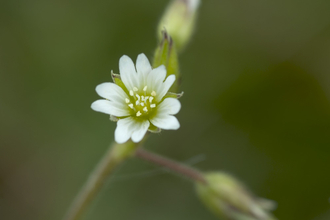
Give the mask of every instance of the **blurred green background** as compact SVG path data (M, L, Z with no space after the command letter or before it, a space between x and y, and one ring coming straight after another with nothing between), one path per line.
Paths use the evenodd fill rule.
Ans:
M330 219L330 168L329 164L330 140L330 0L279 0L275 1L253 0L204 0L201 5L196 32L189 46L180 56L181 71L183 76L182 90L186 93L181 100L182 109L178 116L182 127L177 131L165 131L158 135L153 135L145 145L150 150L180 161L194 161L194 166L202 170L221 170L229 172L247 184L257 195L277 201L279 206L274 213L279 219L322 220ZM0 220L56 220L62 218L67 208L93 168L113 140L115 123L109 121L107 115L93 112L89 105L98 98L95 89L97 84L111 80L110 69L118 73L118 62L121 55L126 54L134 59L143 51L151 60L156 43L156 29L158 21L167 4L167 0L78 1L32 0L2 0L0 4ZM132 159L118 169L87 214L86 220L118 219L123 220L151 220L216 219L200 202L194 192L193 185L188 180L162 171L143 161Z

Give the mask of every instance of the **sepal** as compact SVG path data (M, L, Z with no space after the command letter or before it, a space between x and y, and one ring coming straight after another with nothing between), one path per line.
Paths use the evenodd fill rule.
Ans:
M161 129L152 124L151 123L148 129L149 132L154 133L160 133L161 131Z
M114 83L119 86L128 94L129 92L125 85L124 84L121 79L121 76L118 74L113 73L113 71L111 71L111 76Z
M115 82L116 78L117 79L121 80L121 76L120 75L113 72L113 70L111 70L111 76L113 81Z
M183 90L181 93L177 93L169 92L165 95L165 98L177 98L178 99L182 97L184 93Z
M117 122L119 120L116 116L110 115L110 120L114 122Z
M171 75L175 75L176 77L176 81L172 86L169 91L176 92L177 90L178 84L180 77L179 69L178 58L177 52L173 41L171 37L167 32L168 31L164 30L160 33L162 33L162 38L159 45L156 49L153 62L153 68L155 68L161 65L165 65L167 72L167 77Z
M184 93L183 90L181 93L178 93L168 92L162 99L163 102L166 98L174 98L178 99L182 97Z

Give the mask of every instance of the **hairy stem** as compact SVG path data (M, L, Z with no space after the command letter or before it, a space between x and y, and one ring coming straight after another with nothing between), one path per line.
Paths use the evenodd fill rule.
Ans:
M138 146L138 145L130 141L124 144L118 144L114 143L109 149L89 177L87 181L73 202L70 208L64 218L64 220L77 220L81 218L88 207L102 187L107 179L112 173L117 166L127 158L132 155Z
M199 171L183 164L177 162L161 156L147 151L141 148L140 148L135 151L135 156L142 159L152 163L155 164L159 165L168 169L174 172L185 176L195 181L202 182L200 183L206 184L206 181L202 173Z

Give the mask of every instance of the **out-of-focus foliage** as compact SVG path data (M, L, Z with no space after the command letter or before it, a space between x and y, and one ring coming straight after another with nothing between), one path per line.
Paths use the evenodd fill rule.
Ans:
M202 154L207 159L194 165L203 170L223 170L232 174L245 183L258 196L278 201L278 208L274 213L278 219L325 220L329 218L330 179L326 176L330 173L329 159L330 147L330 1L284 0L273 1L245 0L204 0L201 5L195 34L189 45L179 58L184 95L181 99L182 109L178 116L182 127L177 131L165 131L158 135L153 134L146 144L147 148L177 160L185 161ZM124 54L135 57L143 51L151 60L157 43L155 31L168 0L80 1L5 0L0 2L0 219L13 220L51 220L60 219L85 180L112 140L115 124L105 115L94 113L89 106L97 97L94 90L97 84L111 80L111 70L118 74L118 59ZM132 159L118 170L89 212L86 219L122 219L149 220L216 219L199 201L190 182L172 175L167 174L137 159Z

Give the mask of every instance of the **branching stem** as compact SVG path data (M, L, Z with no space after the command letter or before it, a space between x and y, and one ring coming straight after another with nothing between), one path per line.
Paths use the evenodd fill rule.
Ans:
M136 158L137 157L152 163L166 168L174 172L185 176L195 181L197 181L205 184L207 182L206 181L201 172L193 168L177 162L148 151L147 151L142 148L140 148L135 151Z
M128 142L125 144L115 144L111 146L90 176L78 195L72 204L63 220L80 220L86 210L90 204L94 199L104 184L107 179L112 173L117 166L122 162L129 157L134 155L137 157L147 161L166 168L174 172L185 176L191 179L202 183L206 183L206 181L201 173L197 170L183 164L174 161L153 153L147 151L139 147L139 145L132 142Z
M138 145L130 141L124 144L118 144L114 143L105 154L87 180L85 184L73 202L67 213L64 218L64 220L79 220L83 215L90 204L94 199L102 187L109 176L113 173L114 169L126 159L134 154L134 152Z

